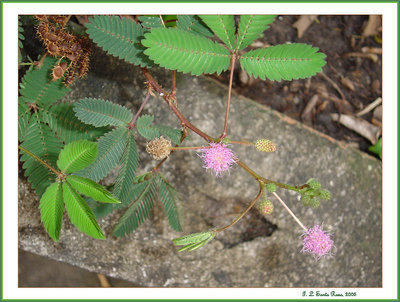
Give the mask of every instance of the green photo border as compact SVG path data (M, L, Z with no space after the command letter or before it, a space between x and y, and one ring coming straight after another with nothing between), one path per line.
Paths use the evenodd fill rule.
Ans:
M167 2L172 4L177 3L266 3L353 3L361 4L366 3L377 3L381 4L388 3L397 3L397 29L400 27L399 18L400 8L398 0L394 0L390 1L386 0L380 1L367 0L363 1L342 1L338 0L334 1L264 1L260 0L240 1L228 1L224 0L216 1L207 0L199 1L156 1L152 0L146 1L124 1L120 0L116 1L80 1L76 0L56 1L19 1L3 0L1 3L1 18L3 21L3 3L92 3L163 3ZM1 215L2 219L1 228L1 270L0 301L144 301L143 299L54 299L18 299L4 300L3 295L3 281L6 275L3 269L3 248L4 244L3 239L3 234L6 228L3 223L3 201L4 203L3 178L5 175L4 167L3 148L4 144L3 137L4 126L3 122L3 102L4 98L3 81L1 87L1 93L2 97L1 102L1 143L1 176L2 180L1 185ZM342 298L341 301L399 301L399 288L397 284L397 299L350 299ZM304 299L235 299L234 301L299 301ZM176 299L146 299L145 301L214 301L214 299L184 299L180 300ZM397 150L399 150L400 132L400 125L399 121L400 113L400 106L397 107ZM312 301L336 301L341 299L312 299ZM3 55L1 60L2 78L4 79L5 73L3 63ZM399 179L399 156L397 153L397 179ZM399 207L397 209L397 231L399 231ZM399 187L397 186L396 194L397 200L397 204L399 205ZM7 29L2 20L1 25L2 33ZM397 86L397 100L399 106L399 85ZM3 54L3 47L4 43L2 34L1 44L2 54ZM397 281L399 281L399 266L397 266ZM399 239L397 236L397 250L399 253ZM397 33L397 43L399 43L399 30ZM219 301L233 301L228 299L216 300ZM399 80L399 70L397 65L397 76ZM399 254L397 254L397 264L399 264ZM400 56L398 51L397 56L398 64Z

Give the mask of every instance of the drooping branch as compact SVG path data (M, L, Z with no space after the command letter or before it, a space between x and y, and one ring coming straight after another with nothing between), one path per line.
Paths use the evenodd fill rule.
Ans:
M229 228L235 224L252 208L260 198L262 195L264 188L263 184L260 182L259 181L259 185L260 187L259 192L253 201L246 207L244 211L237 216L230 224L220 228L216 229L215 232L220 232L225 230Z

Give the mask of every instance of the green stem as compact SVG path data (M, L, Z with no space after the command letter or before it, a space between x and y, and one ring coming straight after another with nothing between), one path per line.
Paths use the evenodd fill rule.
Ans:
M43 160L31 152L21 146L18 146L19 149L33 158L42 164L50 170L59 177L60 175L61 177L62 173L56 170Z
M260 187L258 195L255 198L245 209L245 210L236 217L230 224L220 228L219 228L213 231L217 232L220 232L225 230L229 228L235 224L252 208L256 203L262 195L264 188L263 184L260 181L259 183Z
M300 189L296 186L292 186L287 184L280 183L269 179L267 179L259 175L245 164L238 159L236 159L236 163L247 172L251 175L258 181L260 181L264 183L264 184L273 183L277 186L285 189L292 190L296 192L300 191L298 190Z
M198 147L171 147L168 149L173 150L179 150L177 151L181 150L183 151L186 150L196 150L208 148L211 148L211 146L200 146Z
M224 128L222 133L220 137L220 141L221 140L227 136L227 129L228 125L229 111L231 98L232 86L233 80L234 68L236 59L236 55L237 54L233 53L231 59L231 67L229 84L228 91L228 95L226 107L225 117Z
M254 143L246 141L237 141L229 140L228 143L230 144L234 144L249 145L254 145Z

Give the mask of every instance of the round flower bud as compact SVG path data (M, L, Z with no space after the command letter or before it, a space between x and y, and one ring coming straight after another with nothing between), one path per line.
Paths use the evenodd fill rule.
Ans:
M148 152L154 159L159 160L164 159L162 158L168 157L171 151L170 149L172 146L171 141L170 141L166 139L161 136L162 137L153 140L147 143L146 148L146 152Z
M330 200L331 196L330 192L328 191L329 190L324 189L320 190L318 194L320 198L327 200Z
M313 190L317 190L321 188L321 184L313 178L312 178L308 180L307 183L311 189L312 188Z
M276 145L272 141L265 139L259 139L261 140L257 140L255 144L254 143L256 149L259 151L266 152L272 152L276 151Z
M266 188L269 192L273 193L271 192L275 192L277 187L276 188L276 184L272 183L268 183L266 186Z
M274 209L274 205L273 204L270 200L267 199L263 199L258 205L258 209L261 214L264 215L264 214L268 215L272 213Z

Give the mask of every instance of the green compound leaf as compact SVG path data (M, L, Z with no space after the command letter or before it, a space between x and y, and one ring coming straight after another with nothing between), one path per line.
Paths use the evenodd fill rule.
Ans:
M32 65L23 78L20 84L20 89L19 91L22 97L21 98L24 102L29 103L34 103L38 104L42 106L46 106L57 101L65 96L70 90L62 85L61 79L54 81L51 80L51 73L54 66L57 60L56 58L46 57L43 62L42 68L38 69Z
M152 125L151 125L154 119L154 116L148 115L143 115L138 118L136 125L138 131L140 135L149 140L151 140L159 136L159 131Z
M138 19L140 21L143 28L148 29L164 27L164 26L159 15L155 15L151 16L149 15L147 16L139 16Z
M70 184L64 182L62 185L64 202L69 216L72 223L81 231L94 238L101 239L105 239L104 235L96 220L94 215L90 208L86 203L84 199L72 188Z
M45 228L52 239L56 242L59 240L59 236L62 224L62 222L64 207L63 199L62 184L58 183L54 183L48 187L45 192L42 196L40 200L40 204L41 220L44 224Z
M80 176L74 175L69 175L67 178L67 182L75 189L80 193L91 198L96 201L107 203L119 203L121 202L117 199L109 192L102 186L91 180Z
M179 199L179 195L177 191L167 182L163 176L159 175L157 178L159 188L159 192L158 196L163 206L164 211L168 219L170 226L176 231L181 231L182 229L180 222L179 215L178 207Z
M133 134L129 133L126 147L123 154L120 162L121 166L119 172L115 181L115 185L113 193L123 204L127 205L129 202L128 194L131 187L135 178L135 174L138 167L138 155L137 148Z
M171 127L164 125L157 124L153 126L153 129L157 130L159 133L160 134L156 136L162 135L169 138L171 141L177 145L179 145L182 137L183 132L181 130L175 129Z
M109 132L103 136L98 140L98 155L95 161L89 166L83 170L75 174L85 177L97 182L106 176L118 164L125 148L127 140L128 132L127 128L120 127L113 130Z
M46 162L51 166L55 167L58 156L63 146L62 142L56 137L54 135L49 127L41 121L38 113L33 113L25 130L24 140L21 146ZM21 150L21 162L23 162L23 168L25 171L24 175L26 176L38 195L41 196L49 185L54 181L55 175L41 163L37 161L27 154L24 154Z
M144 47L141 45L140 40L143 35L143 28L132 20L125 18L121 18L117 16L106 16L102 15L89 18L89 23L86 23L87 31L86 31L91 39L108 53L114 56L133 64L142 66L143 67L152 64L143 53Z
M238 30L238 36L236 45L235 50L239 50L243 49L249 45L255 40L259 37L259 35L269 27L268 25L274 21L275 15L241 15Z
M92 141L103 135L108 131L109 131L109 127L96 127L85 124L78 119L75 115L73 108L74 105L69 103L59 103L51 106L49 110L41 110L41 117L43 122L47 123L55 135L60 138L63 142L67 144L73 141L86 139Z
M314 75L322 70L322 68L326 63L324 59L326 56L322 53L317 53L318 49L306 44L294 43L295 44L279 45L250 51L240 57L240 62L243 69L251 75L258 77L264 80L267 78L271 80L281 81L281 79L288 80L306 78Z
M210 30L198 16L190 15L178 15L177 18L178 22L177 23L177 28L182 29L180 30L188 31L192 33L197 34L202 36L211 37L214 35Z
M111 125L116 126L125 126L132 120L133 116L131 112L124 107L106 100L90 98L87 98L80 100L80 103L75 103L74 110L78 119L85 123L98 127Z
M21 63L22 61L22 55L21 50L23 47L22 40L25 40L25 38L22 33L24 32L24 30L22 26L22 22L20 20L20 16L18 16L18 63Z
M93 212L96 218L97 219L101 218L113 212L115 204L105 203L98 202L88 197L84 198L84 199Z
M84 140L75 141L65 146L63 150L60 152L59 157L57 163L58 168L65 173L72 173L81 170L91 164L96 159L98 152L97 143Z
M179 252L184 251L193 251L203 246L213 239L215 236L215 232L211 231L205 231L207 232L195 233L191 234L183 236L183 237L176 238L172 240L174 245L184 245L183 247L179 249Z
M120 219L113 232L114 235L120 237L130 233L134 230L140 225L148 218L157 196L157 190L155 181L154 176L148 180L134 185L129 193L129 197L131 202L129 206Z
M230 50L234 50L235 38L235 23L233 15L201 15L199 16L206 25L213 31L215 35L217 35Z
M141 41L144 46L148 47L144 52L155 62L165 68L195 75L199 75L205 73L220 73L228 68L230 63L230 56L229 51L222 46L206 38L175 28L155 28L149 33L145 33L145 39Z
M32 115L28 112L26 112L18 116L18 140L20 141L24 141L29 128L31 116Z

